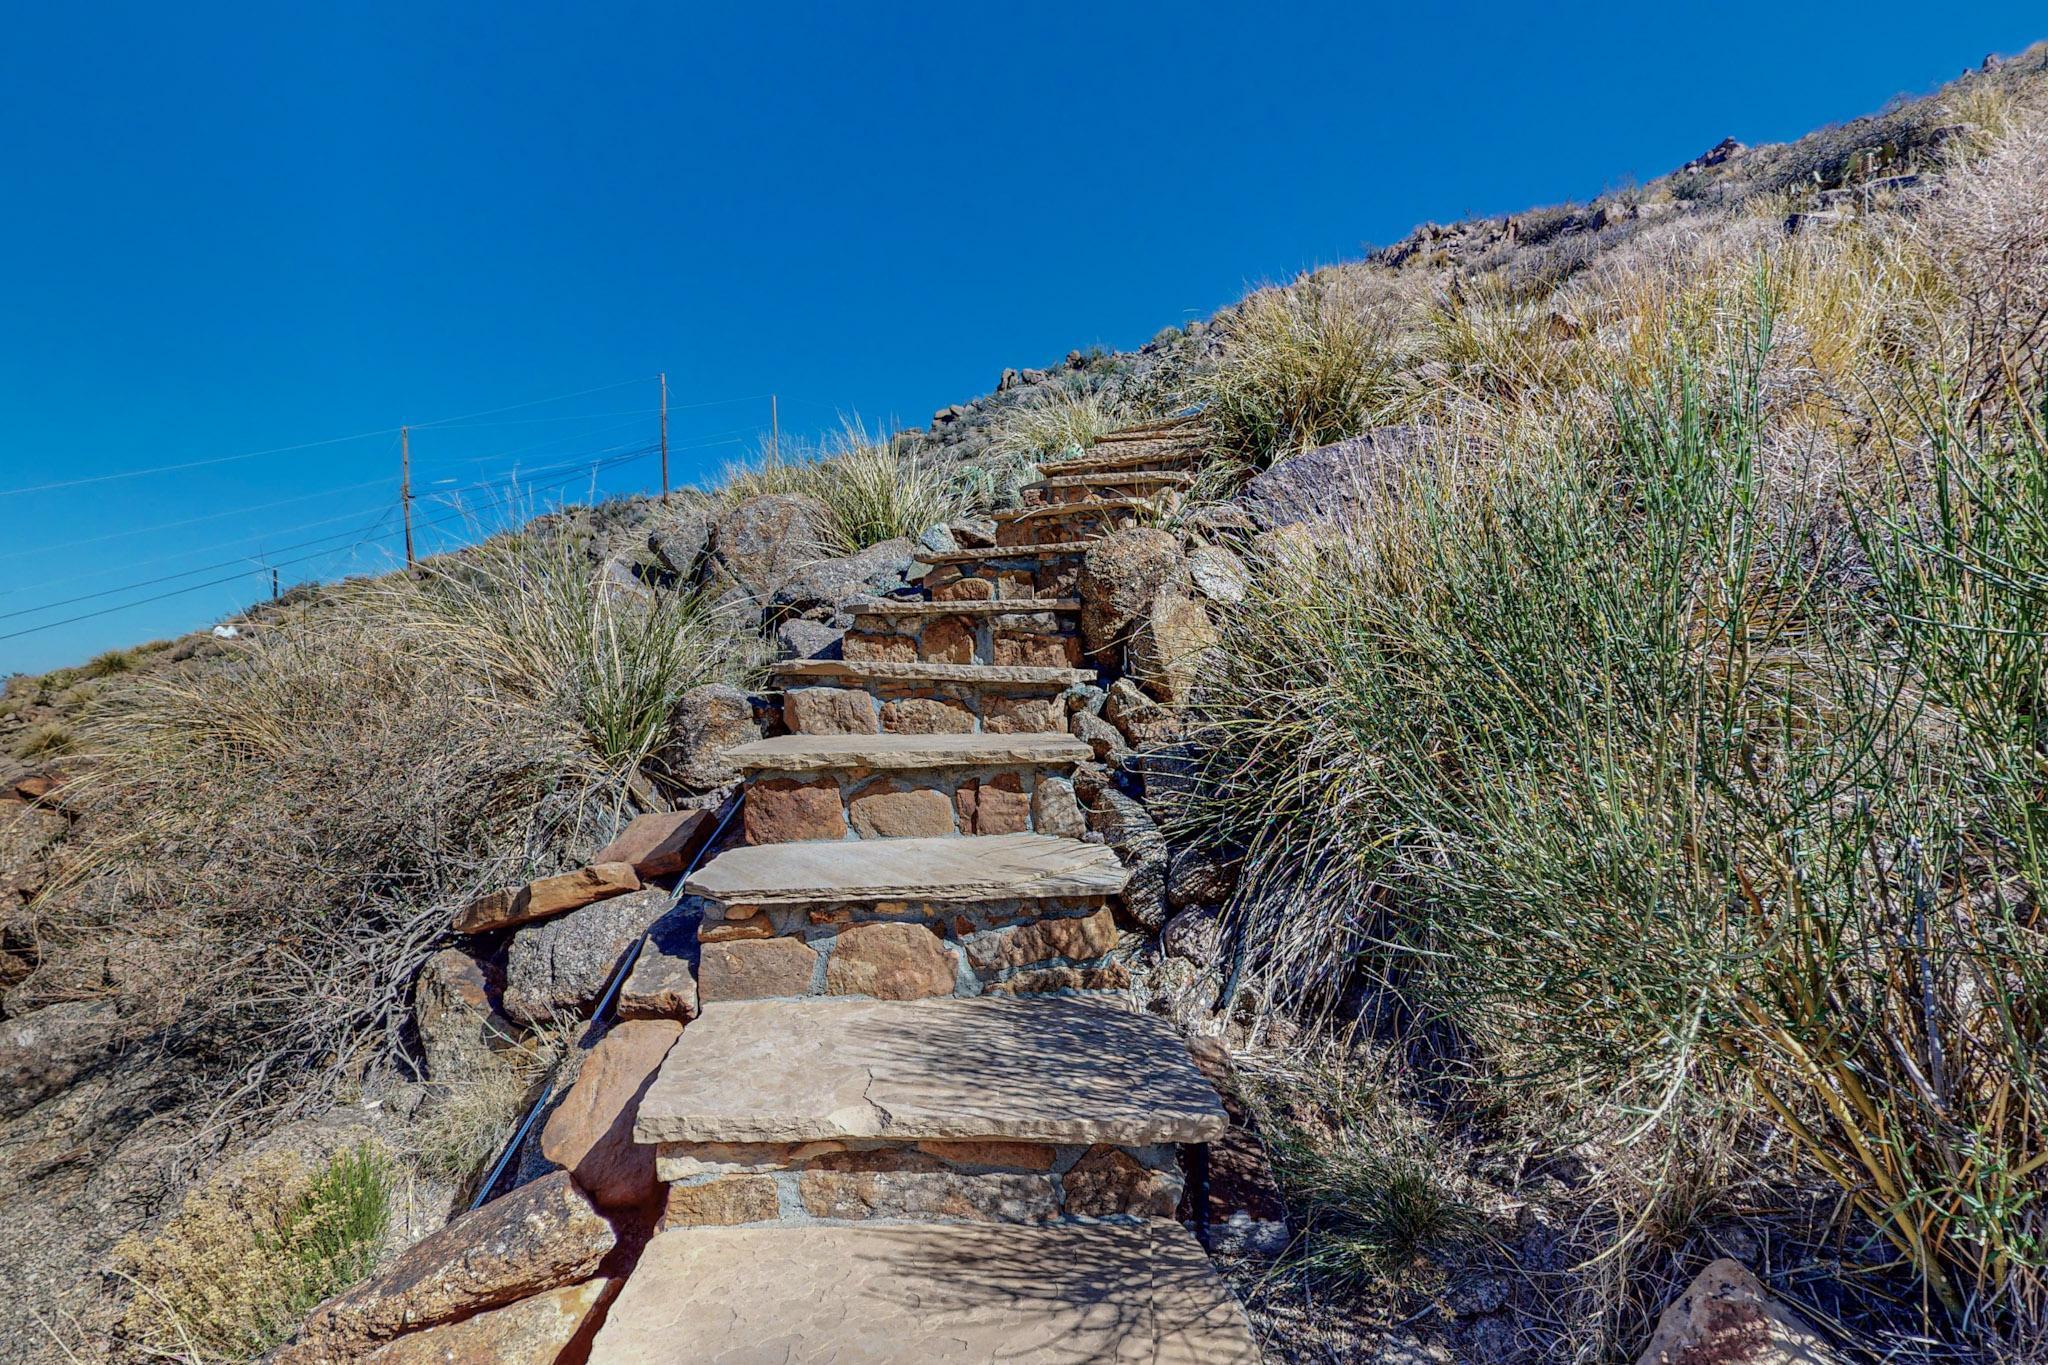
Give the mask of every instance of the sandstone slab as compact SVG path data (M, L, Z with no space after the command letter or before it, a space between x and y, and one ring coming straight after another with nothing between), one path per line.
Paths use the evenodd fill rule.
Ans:
M846 734L851 735L876 733L879 726L873 698L864 691L832 687L803 687L790 690L784 695L783 710L785 722L794 733L810 735Z
M940 553L924 552L916 556L920 562L935 566L1019 562L1054 557L1077 557L1086 554L1093 541L1062 541L1022 546L1005 546Z
M795 905L872 900L911 900L942 903L978 902L986 900L1109 896L1121 890L1128 874L1113 852L1102 846L1032 834L1013 834L971 839L955 837L771 844L731 849L700 868L684 883L687 892L728 904Z
M1738 1262L1724 1258L1710 1263L1679 1298L1663 1311L1652 1339L1636 1365L1835 1365L1839 1358L1818 1334L1770 1297L1759 1280Z
M622 984L614 1008L619 1019L672 1019L686 1022L698 1013L698 994L695 969L697 916L679 907L655 923L649 930L631 970Z
M369 1346L410 1331L461 1318L589 1278L616 1241L612 1228L565 1172L555 1172L457 1218L412 1246L380 1276L321 1305L309 1317L300 1337L304 1348L323 1351L353 1349L366 1354Z
M978 664L828 660L812 659L787 661L773 666L772 675L785 682L819 682L863 685L896 683L909 684L962 683L988 687L1049 687L1057 689L1094 682L1095 673L1075 668Z
M715 813L706 809L641 815L635 818L622 833L593 858L593 863L630 863L642 881L679 874L715 829Z
M860 995L895 1001L953 995L956 985L956 960L935 934L920 924L874 923L850 927L838 935L827 964L825 989L829 996Z
M807 995L813 991L819 954L805 943L792 937L704 943L699 966L699 988L704 1001L760 1000L777 997Z
M846 1365L1002 1361L1009 1365L1258 1365L1259 1355L1241 1311L1191 1237L1176 1224L1158 1221L1134 1225L866 1224L672 1229L654 1238L595 1339L593 1365L665 1365L683 1352L710 1365L807 1360Z
M1087 760L1093 753L1085 743L1063 733L991 734L916 734L793 734L746 744L727 752L726 759L741 771L816 772L856 768L890 771L1031 764L1056 765Z
M1208 1141L1229 1127L1219 1100L1167 1023L1105 1002L1076 998L1028 1001L983 997L900 1002L834 998L713 1004L685 1032L641 1103L634 1133L639 1142L793 1142L848 1136L1132 1144Z
M656 1192L655 1149L634 1143L632 1131L636 1107L683 1027L675 1020L631 1020L614 1025L584 1059L573 1086L546 1123L540 1144L547 1159L569 1171L583 1190L601 1208L621 1210L640 1206Z
M846 609L856 616L892 619L978 615L993 616L1028 614L1038 612L1075 613L1081 609L1079 599L1049 597L1045 598L993 599L966 601L920 601L871 599L848 604Z
M499 1365L551 1365L576 1337L615 1282L602 1277L537 1295L467 1319L403 1336L364 1357L364 1365L448 1365L452 1362L495 1362Z
M458 933L475 935L540 920L639 889L641 880L629 862L598 863L569 873L543 878L522 887L488 894L465 907L454 919L453 928Z

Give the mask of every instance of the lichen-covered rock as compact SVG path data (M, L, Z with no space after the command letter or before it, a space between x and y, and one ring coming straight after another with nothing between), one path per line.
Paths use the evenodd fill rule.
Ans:
M1722 1258L1709 1264L1678 1299L1662 1312L1654 1336L1636 1365L1834 1365L1838 1357L1814 1331L1770 1297L1756 1277L1737 1262Z
M1241 558L1221 546L1201 546L1192 551L1188 558L1188 572L1195 588L1206 599L1229 605L1241 603L1246 599L1249 583L1249 573Z
M724 751L762 738L751 696L727 684L706 684L683 693L671 717L672 738L658 757L673 779L691 789L705 792L737 781L738 773L722 760Z
M573 1087L547 1121L541 1141L545 1157L570 1172L578 1184L600 1208L622 1210L643 1206L657 1191L654 1147L634 1143L632 1130L638 1102L683 1029L680 1020L629 1020L616 1023L584 1060Z
M1169 904L1177 910L1195 906L1221 906L1236 888L1240 865L1208 849L1184 848L1176 851L1170 863L1166 890Z
M1218 633L1202 603L1174 591L1162 591L1155 597L1149 611L1132 633L1127 649L1128 670L1144 687L1171 705L1185 705L1204 678L1217 673L1209 654L1218 644Z
M1443 437L1432 428L1411 425L1385 428L1298 454L1251 479L1241 494L1242 505L1260 529L1266 531L1304 521L1346 525L1392 488L1403 470L1418 458L1426 444Z
M657 521L647 540L648 548L663 567L683 582L693 581L698 573L712 533L713 519L709 510L702 507L671 504L664 508L657 508Z
M769 603L774 593L808 567L825 557L823 530L829 520L829 511L814 499L793 494L766 494L747 499L725 513L712 528L701 573L705 585L735 606L746 605L758 611Z
M1083 644L1091 655L1103 656L1121 644L1134 627L1145 618L1160 590L1185 582L1186 569L1177 537L1161 529L1140 527L1121 530L1104 537L1087 551L1080 571L1079 594L1083 603L1080 622Z
M838 658L845 631L825 623L795 616L780 623L776 628L775 636L778 658L784 660Z
M595 1308L605 1299L617 1281L601 1278L553 1290L469 1318L401 1336L363 1358L363 1365L452 1365L456 1362L493 1362L497 1365L552 1365L579 1333Z
M525 1032L501 1010L503 973L497 965L454 947L435 953L423 965L414 987L413 1012L429 1079L446 1082L473 1071L481 1054L514 1046Z
M610 1225L565 1172L555 1172L461 1216L404 1252L390 1268L370 1281L322 1304L309 1316L297 1344L275 1357L281 1365L360 1359L374 1347L404 1333L466 1317L589 1278L617 1240Z
M914 541L899 538L880 542L849 556L816 558L797 568L789 579L773 591L769 602L780 611L798 612L821 607L836 610L853 599L889 594L903 587L918 549Z
M0 1119L16 1117L66 1088L88 1070L118 1049L129 1034L113 1001L102 999L54 1004L0 1023Z
M529 1023L586 1014L598 999L615 968L642 933L669 911L673 895L657 887L591 905L575 912L516 932L508 949L504 1009L514 1019Z

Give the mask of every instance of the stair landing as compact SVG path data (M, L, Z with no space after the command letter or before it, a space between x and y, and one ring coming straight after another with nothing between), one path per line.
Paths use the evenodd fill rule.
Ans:
M1243 1316L1189 1232L1176 1224L1156 1220L1134 1225L981 1226L968 1224L693 1227L665 1231L652 1240L594 1342L590 1359L598 1365L652 1365L686 1359L712 1365L915 1365L1001 1361L1014 1365L1258 1365L1259 1355Z

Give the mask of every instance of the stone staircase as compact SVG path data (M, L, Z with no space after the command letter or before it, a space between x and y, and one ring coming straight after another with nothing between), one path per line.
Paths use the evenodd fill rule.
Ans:
M1167 1023L1123 1007L1113 908L1130 875L1112 850L1090 841L1070 774L1093 750L1067 732L1066 691L1097 676L1080 667L1078 568L1093 538L1166 511L1188 486L1199 454L1172 423L1106 437L1088 458L1048 464L1022 507L998 518L994 545L926 556L925 600L859 603L840 659L787 662L775 670L789 733L726 752L745 780L739 844L702 865L683 886L702 908L698 984L702 1007L639 1100L633 1139L654 1147L666 1197L660 1226L593 1344L594 1361L786 1361L1253 1362L1259 1358L1241 1314L1175 1211L1184 1196L1183 1153L1224 1138L1230 1123L1219 1098Z

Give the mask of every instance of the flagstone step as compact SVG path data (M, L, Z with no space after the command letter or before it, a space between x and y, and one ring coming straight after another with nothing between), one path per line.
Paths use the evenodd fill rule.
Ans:
M678 1228L660 1233L649 1244L591 1346L593 1365L665 1365L680 1358L708 1362L830 1361L837 1365L927 1365L997 1361L1013 1365L1257 1365L1260 1358L1243 1315L1190 1233L1175 1223L1156 1220L1138 1224L1011 1226L884 1224Z
M807 734L1041 733L1062 731L1066 725L1063 692L1096 681L1095 672L1072 667L847 660L801 660L776 665L770 676L783 691L783 715L790 731Z
M1042 463L1038 466L1041 477L1083 477L1148 470L1179 470L1202 463L1206 453L1201 447L1160 442L1132 446L1126 449L1098 446L1093 449L1103 452Z
M1109 848L1076 839L1021 833L969 839L949 837L797 842L731 848L700 867L683 883L685 892L731 907L822 907L897 902L939 908L972 906L995 901L1098 901L1121 892L1130 874Z
M1081 559L1093 545L1093 540L1077 539L1024 546L1002 544L989 548L920 553L916 559L926 567L919 584L936 600L978 600L1077 596Z
M1219 1099L1168 1022L1111 1000L1069 996L1027 1000L988 996L904 1001L829 998L709 1004L677 1041L639 1105L633 1139L640 1144L799 1143L836 1139L975 1140L1139 1146L1209 1142L1226 1135L1230 1123Z
M1126 496L1115 491L1150 488L1165 491L1182 491L1194 483L1194 475L1184 471L1137 469L1120 473L1109 472L1093 475L1064 475L1044 478L1019 489L1028 507L1066 506L1103 497Z
M1091 541L1072 541L1047 543L1025 547L1000 545L992 547L944 552L920 552L915 558L922 563L934 566L997 563L1006 564L1052 557L1081 557L1093 546Z
M1084 501L1041 504L995 513L997 547L1030 548L1041 542L1055 543L1088 542L1171 508L1172 489L1153 497L1097 497Z
M964 615L972 616L1023 615L1042 613L1077 614L1083 605L1078 598L1021 598L1011 599L968 601L944 601L901 599L863 599L848 603L844 609L857 619L876 618L916 618Z
M1092 758L1090 745L1063 733L1033 733L1025 734L850 735L842 734L793 734L743 744L723 751L723 760L743 773L817 773L851 768L885 772L962 768L999 768L1025 765L1063 767Z

